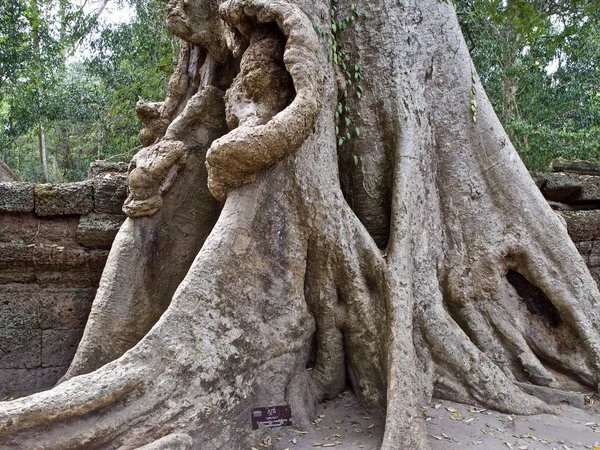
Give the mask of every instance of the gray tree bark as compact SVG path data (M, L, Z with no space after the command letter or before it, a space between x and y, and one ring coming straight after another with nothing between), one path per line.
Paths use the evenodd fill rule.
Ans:
M0 445L9 448L82 449L187 448L218 449L245 448L250 441L249 410L258 405L291 404L297 421L307 421L317 402L334 397L349 385L364 404L386 411L386 428L382 449L427 449L427 439L417 406L434 395L514 413L548 411L546 403L521 391L515 381L560 388L596 388L600 371L598 290L563 225L540 195L494 114L474 70L451 4L434 0L379 0L353 6L352 2L298 1L267 0L169 1L169 29L183 39L182 56L164 104L139 104L138 113L146 125L140 136L145 146L132 163L126 221L113 247L82 343L64 382L49 391L0 405Z

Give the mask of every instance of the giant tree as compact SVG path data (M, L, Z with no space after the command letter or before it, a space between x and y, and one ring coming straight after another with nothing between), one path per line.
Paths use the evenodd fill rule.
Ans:
M492 110L474 70L451 3L434 0L379 0L366 3L276 0L170 0L168 28L182 39L180 60L163 103L140 102L136 111L146 125L139 135L144 147L132 161L125 212L130 216L116 237L78 353L62 382L52 390L0 405L0 444L25 448L169 448L242 449L248 443L250 408L288 402L298 423L308 420L316 403L335 396L349 385L363 404L386 411L385 449L427 449L427 439L417 406L433 395L519 414L549 410L544 402L521 391L515 381L567 389L597 387L600 361L598 302L600 294L560 221L538 192Z

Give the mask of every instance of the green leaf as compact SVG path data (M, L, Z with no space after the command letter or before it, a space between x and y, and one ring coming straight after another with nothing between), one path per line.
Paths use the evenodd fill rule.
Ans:
M359 160L358 156L354 155L353 158L355 166L358 166L359 162Z
M360 131L359 127L356 127L355 130L356 135L359 136L360 136Z

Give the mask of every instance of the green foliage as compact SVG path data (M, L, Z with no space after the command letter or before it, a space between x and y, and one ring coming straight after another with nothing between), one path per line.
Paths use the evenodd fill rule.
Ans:
M461 0L456 2L457 12L478 73L495 110L524 161L530 169L542 170L547 168L551 160L557 157L572 159L600 159L600 101L598 94L600 83L600 18L597 12L600 5L599 0L580 0L561 2L546 0Z
M137 135L142 125L135 116L135 104L140 99L160 101L165 97L168 80L176 64L176 59L179 48L178 40L171 37L166 30L166 12L163 4L156 0L146 0L136 2L136 18L131 23L104 29L98 37L90 42L92 54L85 63L87 73L94 76L99 80L104 96L100 106L103 112L100 118L102 138L98 148L100 157L122 154L124 159L130 159L138 145Z
M38 123L44 126L46 137L50 181L59 182L85 179L90 161L97 159L129 160L138 146L137 135L141 126L135 115L135 103L141 98L157 101L164 99L168 79L175 64L179 45L167 33L165 22L166 8L157 0L140 0L135 2L135 16L131 22L122 24L94 23L67 0L37 0L38 7L44 1L44 8L39 8L39 64L34 64L34 28L27 4L21 0L9 0L8 4L0 7L0 37L7 45L0 48L0 157L25 180L39 181L41 173L38 152ZM81 50L75 57L74 46L77 41Z
M352 112L347 99L353 95L360 101L364 89L360 86L362 66L357 62L352 64L351 59L359 60L360 54L360 48L350 48L340 43L339 36L351 26L359 21L368 19L368 15L359 13L356 4L352 3L346 15L342 14L336 5L337 0L333 0L333 4L330 11L330 30L324 30L318 26L314 27L321 37L327 39L330 47L329 62L333 63L337 72L343 76L345 88L338 103L334 114L335 118L336 144L339 149L351 140L353 135L360 137L360 127L352 127L353 121ZM353 154L353 161L357 167L360 159ZM358 117L361 114L357 112Z

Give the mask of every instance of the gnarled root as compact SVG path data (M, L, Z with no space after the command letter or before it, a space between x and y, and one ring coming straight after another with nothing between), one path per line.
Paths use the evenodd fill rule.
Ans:
M161 208L163 195L172 185L178 172L186 163L190 147L200 147L208 145L207 141L209 137L205 130L218 130L222 128L223 118L223 107L222 92L214 86L207 86L194 95L187 103L183 111L169 126L163 139L154 144L139 151L134 157L130 165L129 182L130 193L123 207L123 211L130 217L152 216Z
M281 1L243 0L232 0L224 3L220 10L224 20L238 32L249 33L248 21L255 21L261 24L276 22L287 39L283 60L292 79L296 94L293 102L263 125L264 119L240 124L240 126L221 138L214 141L207 155L207 165L209 176L209 188L217 199L224 200L231 189L254 181L257 175L297 150L313 129L320 110L320 94L323 78L321 65L318 59L319 44L311 22L297 6ZM252 77L251 71L271 71L270 67L275 61L254 60L246 66L242 58L242 73L238 76L245 78L247 84ZM258 102L257 109L264 109L267 113L273 110L272 106L264 107L261 102L270 101L265 95L262 99L257 85L246 94ZM243 37L251 41L251 34ZM264 89L273 89L270 85Z
M252 433L248 431L251 407L285 403L300 375L304 374L314 325L304 300L303 285L305 266L297 257L279 257L284 254L306 255L306 241L301 230L294 221L264 222L276 203L265 185L257 184L252 191L228 200L221 218L174 297L171 305L156 325L139 344L119 359L91 373L70 379L53 390L0 405L0 448L89 449L136 448L175 432L188 434L202 449L245 448ZM250 229L264 229L267 224L272 230L264 239L248 239ZM294 411L307 409L290 397ZM256 210L241 207L248 201L255 202ZM277 235L294 236L294 240L278 241ZM293 186L281 185L291 191Z
M183 139L188 152L186 165L173 181L173 188L161 195L161 209L152 216L129 219L124 223L116 237L81 341L74 358L63 380L92 371L118 358L135 345L152 327L167 308L177 287L184 277L219 216L221 206L208 191L206 183L205 153L211 141L224 133L226 129L223 102L223 92L212 86L208 86L190 100L191 104L184 116L176 120L169 129L167 139ZM188 111L198 111L202 114L187 114ZM204 106L196 104L202 102Z

